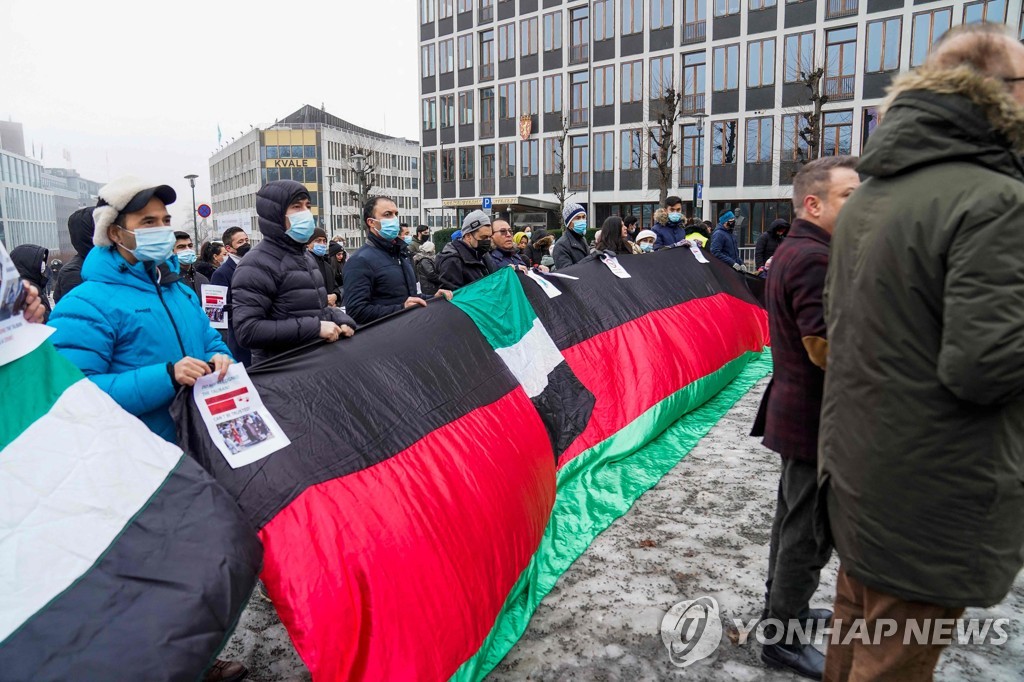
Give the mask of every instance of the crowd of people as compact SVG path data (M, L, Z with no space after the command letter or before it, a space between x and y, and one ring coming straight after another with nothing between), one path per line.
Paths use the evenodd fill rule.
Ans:
M644 228L634 216L607 218L590 245L587 209L571 202L564 207L559 239L540 226L517 232L508 221L477 210L465 216L459 232L437 253L428 228L404 225L392 199L374 196L361 209L367 242L351 256L316 224L306 186L289 180L269 182L256 195L262 241L253 246L245 229L232 227L197 251L191 236L170 227L174 189L126 176L101 188L97 205L74 213L67 225L77 254L53 278L53 312L45 293L51 276L46 248L24 244L10 253L25 282L24 318L52 325L54 346L122 406L167 441L177 439L169 407L178 389L214 372L222 379L233 362L255 363L320 340L332 343L394 313L424 306L505 267L546 272L604 256L644 254L678 246L701 246L732 269L764 276L775 371L752 431L783 458L766 582L764 616L782 625L832 620L843 630L884 615L899 622L897 637L875 647L850 639L830 645L827 658L809 644L780 641L761 650L764 662L815 679L929 679L943 646L905 644L900 637L914 618L959 617L965 607L993 605L1005 596L1022 563L1024 503L1021 400L1024 395L1024 231L1024 46L995 28L982 25L953 30L942 39L918 71L900 76L863 158L829 157L805 164L793 180L794 222L776 221L758 239L753 267L741 260L734 232L738 216L727 210L713 224L684 216L681 198L671 195ZM841 559L834 613L808 604L833 549ZM223 335L212 328L201 302L207 284L226 287L229 324ZM235 680L246 674L240 664L218 660L206 679Z

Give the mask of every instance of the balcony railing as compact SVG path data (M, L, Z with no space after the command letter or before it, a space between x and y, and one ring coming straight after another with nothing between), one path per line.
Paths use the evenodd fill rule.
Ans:
M703 112L705 109L705 95L702 93L689 95L684 94L681 99L681 109L682 113L692 113Z
M582 44L580 45L572 45L570 48L570 64L586 63L589 59L589 44Z
M569 188L572 190L586 190L588 186L588 172L575 172L570 174Z
M825 78L825 94L831 100L844 100L854 98L855 80L855 75L845 75L843 76L830 76Z
M589 121L589 111L585 108L580 109L574 109L570 110L570 125L574 127L587 125Z
M480 80L492 80L494 77L494 67L493 62L489 64L481 64L479 76Z
M832 19L856 15L858 12L858 0L829 0L826 9L826 19Z
M686 44L704 41L706 37L706 21L702 20L695 22L684 24L682 28L682 43Z

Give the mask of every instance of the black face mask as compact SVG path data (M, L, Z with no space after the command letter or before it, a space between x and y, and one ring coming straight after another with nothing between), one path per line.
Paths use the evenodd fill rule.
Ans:
M240 258L244 257L252 248L251 244L246 243L236 249L236 255Z
M491 239L481 239L478 243L476 250L479 255L485 255L491 251Z

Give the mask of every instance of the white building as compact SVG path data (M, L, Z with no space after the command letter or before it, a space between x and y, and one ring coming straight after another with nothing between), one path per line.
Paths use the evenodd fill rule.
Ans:
M57 252L60 246L54 193L44 188L42 179L43 165L39 162L0 148L0 239L9 251L22 244L35 244Z
M811 104L804 74L823 68L822 91L830 100L823 106L819 154L859 154L877 119L877 107L894 75L920 65L932 43L954 24L978 21L1005 22L1021 33L1021 0L646 0L419 0L423 193L425 210L438 215L442 206L449 206L447 224L494 196L494 211L510 206L517 216L557 201L560 136L565 121L569 130L563 154L570 200L589 205L595 227L609 215L635 213L648 225L659 197L660 172L652 167L650 133L665 91L679 93L681 116L673 128L677 151L672 159L669 193L683 197L688 211L713 218L729 207L747 219L739 237L747 245L777 217L790 217L791 175L809 151L799 132ZM702 197L692 205L697 184L702 185Z
M255 209L256 193L263 184L282 178L304 183L310 194L313 212L330 237L342 235L348 248L358 248L362 243L360 212L360 178L352 156L360 154L367 158L366 183L370 188L366 195L386 195L396 200L404 222L415 223L419 214L420 204L418 143L387 136L355 126L320 109L307 105L273 125L262 129L254 129L228 144L210 158L210 169L214 231L219 236L227 227L240 226L247 230L255 241L261 238Z

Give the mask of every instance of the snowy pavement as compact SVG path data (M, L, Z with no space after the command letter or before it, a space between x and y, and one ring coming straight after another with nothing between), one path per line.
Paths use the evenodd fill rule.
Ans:
M793 675L766 670L759 660L759 646L752 641L735 645L736 633L725 633L721 647L709 658L684 669L672 666L659 630L663 615L677 602L704 596L716 598L724 620L757 618L762 608L769 535L774 509L780 460L747 435L767 380L763 380L734 407L684 460L596 540L563 576L538 608L524 636L492 673L490 680L644 680L757 681L801 679ZM1009 596L992 610L969 609L964 618L1010 618L1007 643L956 646L944 653L936 673L936 680L1020 680L1024 674L1024 572L1020 573ZM240 660L250 668L250 679L259 682L309 680L309 674L297 656L271 606L254 597L221 657ZM835 557L826 568L812 606L830 607L838 564Z

